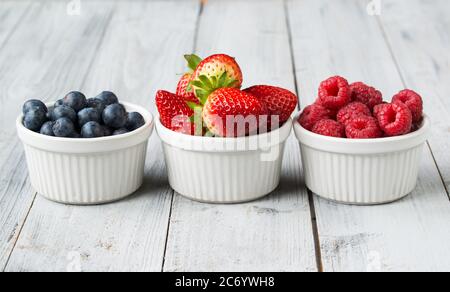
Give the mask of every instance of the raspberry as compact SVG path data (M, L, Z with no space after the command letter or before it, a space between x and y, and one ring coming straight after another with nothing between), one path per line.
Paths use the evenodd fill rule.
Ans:
M396 103L392 104L386 104L380 105L376 107L376 117L378 120L380 127L387 136L398 136L406 134L410 132L412 128L412 114L409 108L405 104L401 103Z
M347 80L341 77L337 76L328 79L322 82L319 88L319 92L318 103L329 109L334 110L339 109L346 105L351 101L350 90L349 85Z
M313 132L317 134L327 136L340 138L344 138L345 136L345 130L343 125L338 122L335 121L330 119L326 119L320 121L316 123L312 130L312 132Z
M413 123L418 123L422 120L423 114L423 101L420 95L415 92L407 89L400 92L392 98L392 103L404 103L411 111L413 118Z
M378 113L383 107L383 105L389 104L387 102L383 102L380 104L375 106L373 110L373 116L376 117L377 117Z
M306 129L310 131L311 131L315 124L321 120L331 118L329 110L322 106L317 104L313 104L305 108L301 114L298 120L301 126Z
M383 102L382 93L374 88L367 85L361 82L357 82L350 85L351 98L353 101L357 101L363 103L368 106L370 110L373 110L375 106L382 103Z
M358 102L353 102L343 108L338 112L337 117L337 121L344 125L348 125L346 124L351 120L356 117L365 116L372 116L371 111L364 103Z
M354 118L349 121L346 126L346 132L347 138L354 139L363 139L380 138L383 134L379 127L378 122L375 118L368 116L361 116Z

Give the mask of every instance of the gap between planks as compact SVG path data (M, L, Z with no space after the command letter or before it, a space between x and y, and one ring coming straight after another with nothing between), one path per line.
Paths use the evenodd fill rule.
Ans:
M381 16L376 16L377 22L380 28L381 33L390 53L391 57L396 68L397 72L404 87L407 88L407 83L405 78L400 68L400 64L395 55L393 47L387 35L386 30L384 26L380 17ZM450 202L450 193L441 170L437 162L436 158L434 154L431 146L428 140L427 140L426 144L431 154L432 159L440 177L443 186L445 190Z
M319 231L317 223L316 213L315 208L313 194L309 189L307 189L311 220L315 252L317 269L320 273L324 271L323 267L321 249ZM297 75L295 57L293 43L292 30L290 18L288 11L288 5L287 0L283 0L283 5L286 23L288 39L290 52L291 56L292 70L294 78L295 93L299 98L299 89ZM298 107L301 112L301 101L298 97Z
M25 217L20 226L19 231L15 238L13 246L8 256L7 260L2 268L3 273L8 266L12 255L20 238L25 225L31 212L37 197L38 193L34 192L33 198ZM97 56L104 39L110 23L114 14L115 7L113 7L107 18L107 20L97 45L95 52L92 57L88 66L87 72L89 72L92 67ZM86 82L87 74L86 74L82 81L81 86L83 87ZM25 16L27 12L25 12L21 17ZM3 47L6 42L1 46L3 48ZM15 30L18 25L13 29ZM28 7L32 6L30 4Z
M174 201L176 194L174 190L172 188L171 193L171 200L169 213L168 220L166 235L166 239L164 249L162 264L161 268L161 272L164 272L165 268L166 261L166 257L170 231L172 214ZM196 21L195 26L195 28L193 40L193 49L192 53L196 53L197 49L197 45L200 25L201 18L204 10L204 5L208 4L207 3L207 0L200 0L200 2Z

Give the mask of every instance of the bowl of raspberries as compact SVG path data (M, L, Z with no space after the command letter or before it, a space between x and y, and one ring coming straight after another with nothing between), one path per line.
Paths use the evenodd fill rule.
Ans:
M343 77L336 76L323 81L320 85L317 99L315 103L306 107L297 117L293 127L300 144L306 185L313 192L324 198L341 203L367 205L388 203L401 199L413 191L416 185L422 153L430 127L430 121L423 111L423 101L421 96L412 90L406 89L394 95L390 101L384 101L380 91L362 82L350 83Z
M156 103L160 116L155 121L157 131L162 142L171 187L181 195L197 201L213 203L236 203L250 201L263 197L275 190L279 183L285 142L292 130L292 122L291 115L297 106L298 100L297 96L289 90L269 85L258 85L242 89L243 77L242 71L235 59L225 54L216 54L203 59L195 55L186 55L189 71L181 77L178 83L176 93L161 90L156 93Z
M114 93L105 91L92 98L86 98L82 92L73 91L54 103L45 103L34 98L24 103L21 114L16 121L16 125L19 137L23 143L32 186L38 193L51 200L62 203L83 205L106 203L120 199L133 193L140 187L143 181L147 144L154 127L153 117L147 110L137 105L125 102L121 103Z

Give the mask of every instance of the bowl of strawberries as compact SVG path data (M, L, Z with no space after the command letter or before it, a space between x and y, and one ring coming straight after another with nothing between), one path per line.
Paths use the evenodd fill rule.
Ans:
M361 82L350 84L344 77L334 76L320 83L318 97L315 103L305 108L297 117L293 128L300 144L306 185L313 192L326 199L347 204L367 205L389 203L400 199L412 192L416 185L422 153L430 127L430 121L423 111L423 100L419 94L409 89L403 90L394 96L390 102L383 101L382 93L376 89Z
M297 106L298 100L297 96L288 90L274 86L260 85L241 90L243 79L241 70L235 59L225 54L216 54L203 59L193 55L185 55L190 71L181 77L175 94L160 89L156 95L156 103L160 117L156 121L156 128L162 143L171 187L180 194L192 200L211 203L237 203L255 200L267 195L276 189L279 183L285 143L292 129L291 115Z

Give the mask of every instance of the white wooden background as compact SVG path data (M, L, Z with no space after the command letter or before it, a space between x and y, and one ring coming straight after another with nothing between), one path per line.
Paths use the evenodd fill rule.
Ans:
M0 0L0 271L227 271L450 271L450 98L450 3L446 0L381 0L381 15L369 15L366 9L369 0L209 0L206 4L196 0L157 0L99 1L81 0L81 15L67 16L68 0L22 1ZM289 140L283 167L283 176L280 188L266 199L239 205L211 205L192 202L173 192L169 187L159 139L155 134L150 141L144 186L134 196L114 204L88 207L66 206L47 201L35 193L30 186L22 147L16 135L14 123L23 102L28 98L57 99L70 90L80 90L91 96L105 89L113 90L123 99L141 104L155 112L154 95L158 88L173 90L179 75L185 70L182 55L194 51L203 56L218 52L234 55L242 66L246 85L265 83L282 86L298 92L301 106L313 102L320 81L334 74L344 75L353 81L363 80L381 89L387 98L407 86L424 94L426 110L433 120L433 132L424 156L417 189L406 199L389 205L370 207L343 206L323 200L308 192L303 183L299 148L293 136Z

